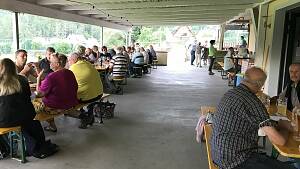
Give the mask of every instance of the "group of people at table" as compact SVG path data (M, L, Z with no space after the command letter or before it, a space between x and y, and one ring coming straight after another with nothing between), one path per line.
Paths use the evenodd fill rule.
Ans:
M100 99L103 94L103 87L101 79L98 72L93 64L99 60L109 61L108 71L110 76L126 76L129 54L125 52L123 47L117 47L114 55L108 53L106 46L102 47L102 52L97 52L97 46L94 46L92 50L79 45L78 51L71 54L68 58L65 54L56 53L54 48L50 47L46 50L45 58L35 63L31 62L27 64L27 51L20 49L15 52L15 62L8 58L0 59L0 128L15 127L20 125L24 135L26 145L31 146L31 152L27 152L27 155L32 155L38 158L43 158L49 155L49 151L54 154L58 149L58 146L45 139L44 130L52 132L57 132L57 128L53 119L46 121L50 124L43 129L40 122L35 119L36 111L31 98L41 98L41 104L45 107L57 111L63 111L72 108L80 103L91 103ZM94 121L94 115L91 110L81 109L81 113L78 118L82 121L79 128L85 129L88 125L92 125ZM35 77L37 82L35 91L33 93L29 83L29 77ZM138 55L139 49L132 54L133 64L135 64L134 59ZM35 144L32 147L32 139ZM94 53L96 53L94 56L90 56ZM2 140L4 136L0 136Z
M210 44L208 48L207 49L205 44L205 46L201 46L201 42L200 41L197 45L196 42L197 42L196 40L192 46L191 44L191 65L194 65L194 60L196 60L196 65L202 68L201 63L201 59L202 61L203 59L205 66L208 58L209 60L209 65L208 69L209 75L214 75L213 71L212 70L217 54L217 50L214 46L216 42L215 40L210 40L209 44ZM234 63L234 56L235 52L233 47L229 47L227 53L224 57L224 68L222 69L228 73L228 77L230 82L233 81L235 74L240 70L240 66L236 63ZM247 43L244 37L245 36L241 36L241 42L238 48L241 49L246 49L240 51L247 51Z
M212 159L215 165L221 169L286 169L299 168L299 160L290 158L291 164L277 160L265 154L259 153L258 144L258 129L262 130L272 143L276 145L283 146L286 144L290 134L293 134L294 127L292 127L291 122L287 120L283 120L275 121L271 119L266 107L256 95L260 91L264 84L267 77L264 71L257 67L252 67L246 70L244 79L241 84L225 93L219 103L215 114L214 115L212 127L211 146ZM287 111L294 112L300 109L299 105L300 95L300 63L294 63L289 66L290 81L287 85L284 90L279 96L285 98L287 101Z

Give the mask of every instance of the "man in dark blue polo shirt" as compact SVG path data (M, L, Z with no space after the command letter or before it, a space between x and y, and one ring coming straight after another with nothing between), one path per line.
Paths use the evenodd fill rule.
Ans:
M39 62L39 67L42 71L43 69L46 76L50 73L53 72L50 67L50 57L54 52L55 54L55 49L52 47L48 47L46 50L45 58L40 61Z

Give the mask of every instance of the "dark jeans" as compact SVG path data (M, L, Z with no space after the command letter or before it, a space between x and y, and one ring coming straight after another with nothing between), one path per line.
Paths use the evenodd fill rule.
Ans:
M35 145L34 150L39 150L44 143L45 145L45 137L43 129L40 122L36 120L31 120L33 121L29 122L28 123L21 126L22 130L25 134L25 142L27 139L27 141L31 140L28 138L26 139L26 137L27 135L32 138L34 139ZM33 143L31 143L26 143L26 145L29 145Z
M266 155L255 153L247 160L243 163L233 169L295 169L294 167L288 164L286 164L282 162L272 158Z
M143 65L136 64L131 62L128 67L129 71L129 72L132 76L134 74L133 69L133 67L143 67Z
M91 103L101 99L103 94L101 94L96 97L89 100L86 100L84 101L80 99L79 102L82 103Z
M212 69L215 59L214 57L209 57L210 63L208 71L211 72L212 72Z
M101 99L103 94L102 94L100 95L99 95L96 97L89 100L86 100L84 101L80 99L79 102L82 103L91 103L91 104L90 104L87 106L88 110L86 113L82 108L81 110L81 114L79 116L80 119L83 119L84 118L93 116L93 110L89 110L93 108L94 104L92 104L94 102L95 102Z
M193 65L195 58L195 51L191 51L191 65Z

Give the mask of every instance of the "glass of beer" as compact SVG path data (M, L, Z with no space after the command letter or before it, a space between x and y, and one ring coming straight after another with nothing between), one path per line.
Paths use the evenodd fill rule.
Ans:
M278 111L278 113L284 116L286 116L287 104L287 98L280 98L277 100L278 106L277 105Z
M300 115L300 110L298 107L296 110L292 111L291 126L292 124L293 130L293 139L297 141L300 141L300 136L299 127L299 123L298 119Z

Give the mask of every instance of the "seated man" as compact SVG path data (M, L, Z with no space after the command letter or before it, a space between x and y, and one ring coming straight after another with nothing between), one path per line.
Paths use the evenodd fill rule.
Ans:
M53 53L55 53L55 49L52 47L48 47L46 51L45 58L38 62L40 70L44 70L44 73L46 77L49 73L53 72L50 67L50 58Z
M104 63L107 59L108 60L112 59L112 57L110 53L108 53L108 50L106 46L103 46L101 49L102 52L100 54L100 58Z
M255 94L260 91L266 79L266 75L261 68L253 67L247 70L245 74L245 78L241 84L235 88L228 91L223 97L217 107L217 112L216 112L213 120L211 146L213 162L220 168L225 169L292 169L293 167L281 162L266 155L258 154L258 128L262 129L268 137L271 142L278 145L283 145L286 143L291 126L288 121L279 121L278 124L272 120L271 120L265 107Z
M74 73L76 80L78 84L77 97L79 100L79 102L86 103L93 102L97 100L101 99L103 92L103 86L98 72L93 65L86 61L80 58L78 53L73 53L68 59L69 64L70 66L70 70ZM89 111L88 114L81 114L80 118L82 119L81 122L80 128L87 128L88 123L91 126L94 121L94 117L93 113Z
M85 53L85 57L88 61L92 63L96 62L97 58L97 54L90 48L86 48Z
M233 57L234 53L234 50L231 46L228 50L227 54L224 57L224 71L227 71L228 72L228 76L229 82L230 83L232 82L236 73L236 69L233 67L236 65L234 65L232 57Z
M299 103L300 97L300 87L299 83L300 79L300 63L294 63L290 65L289 68L290 81L282 92L278 97L282 99L287 98L287 109L292 112L295 107L300 105ZM300 160L296 159L293 159L295 160L291 160L297 162L293 165L298 169L300 169Z
M106 79L106 83L107 81L110 92L115 93L117 93L121 90L117 88L113 81L113 78L123 78L126 76L127 70L127 57L122 54L123 52L123 47L119 46L116 50L117 55L116 53L115 57L114 55L110 62L109 69L110 75L109 73Z
M62 110L70 109L79 103L77 99L77 93L78 85L73 72L69 70L64 68L66 64L67 59L66 55L55 53L51 55L50 62L50 67L54 72L50 73L41 83L41 77L43 73L43 69L39 74L37 81L37 87L36 91L37 97L43 97L42 101L43 101L44 105L50 108ZM55 124L54 119L48 121L50 125L44 128L47 131L57 132L57 128Z
M21 75L25 76L27 79L31 74L33 77L37 77L40 71L39 67L37 63L27 63L26 65L27 59L27 51L23 50L24 49L20 49L15 52L16 61L15 62L17 68L17 72Z
M279 96L281 98L287 98L287 109L290 111L292 111L295 106L299 105L300 95L300 83L299 85L300 77L300 63L294 63L289 66L290 83L288 83L288 84Z
M133 67L137 67L135 66L142 67L144 64L144 57L142 53L140 52L140 48L136 48L136 49L135 53L132 56L131 62L132 61L129 65L129 70L131 75L135 74L133 72Z

